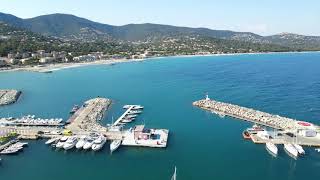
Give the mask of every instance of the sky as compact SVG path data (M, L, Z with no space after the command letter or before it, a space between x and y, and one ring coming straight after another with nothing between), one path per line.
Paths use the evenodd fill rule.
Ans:
M204 27L212 29L252 32L262 35L269 35L287 32L309 35L315 35L320 36L320 0L236 0L147 0L0 0L0 12L12 14L21 18L29 18L41 15L56 13L62 13L71 14L98 22L113 25L121 25L133 23L149 23L166 24L178 26L197 27Z

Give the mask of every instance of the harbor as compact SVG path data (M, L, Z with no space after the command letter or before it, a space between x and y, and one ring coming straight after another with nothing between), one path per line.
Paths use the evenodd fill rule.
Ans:
M98 97L87 101L81 106L75 105L70 112L71 116L65 123L61 118L43 119L37 118L33 115L28 115L21 118L0 118L0 130L1 134L16 134L17 136L16 140L36 139L43 138L48 139L45 144L49 145L55 148L67 150L74 148L78 149L98 151L102 149L106 142L110 140L110 152L115 151L120 145L127 146L136 146L162 148L166 147L168 138L169 130L163 129L148 129L143 125L138 125L125 130L122 126L133 121L142 111L144 107L139 105L124 105L125 112L110 126L104 126L99 123L105 116L107 111L111 105L112 101L110 99ZM1 146L0 153L5 154L14 154L18 151L13 150L15 146L12 147L13 139Z
M286 152L290 156L296 159L300 156L306 154L303 146L312 147L320 147L320 130L319 126L312 123L279 116L256 110L232 104L217 101L210 99L208 95L206 95L205 99L193 102L193 105L209 111L216 114L222 118L226 116L254 123L253 127L245 129L242 134L244 139L252 140L253 143L260 144L265 144L268 151L274 156L278 156L278 145L283 145Z

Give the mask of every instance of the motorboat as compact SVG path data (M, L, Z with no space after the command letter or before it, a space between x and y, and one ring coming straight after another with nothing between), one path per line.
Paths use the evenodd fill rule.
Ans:
M62 148L67 140L68 140L69 137L67 136L63 136L58 142L58 144L57 142L55 147L58 148Z
M293 145L297 151L298 151L299 155L304 155L305 153L305 152L302 146L298 144L293 144Z
M51 144L60 140L60 137L55 137L53 138L52 138L46 141L45 144L49 145L50 144Z
M133 118L128 118L124 119L120 121L124 123L129 123L133 121L135 119Z
M88 136L83 135L85 136L81 136L79 140L76 144L76 148L79 149L83 148L84 144L86 143L87 137Z
M122 140L113 140L110 145L110 149L111 153L117 149L118 149L119 145L120 146L122 142Z
M0 154L13 154L17 153L20 149L12 148L8 148L6 149L1 151Z
M93 142L95 139L91 137L86 140L84 146L83 144L83 149L86 150L91 148L93 144Z
M316 148L318 149L315 149L315 151L320 152L320 148Z
M74 106L70 112L70 114L74 114L77 110L79 110L80 107L78 105L74 105Z
M106 142L106 137L105 137L103 135L99 136L96 140L93 141L92 149L93 151L97 151L101 149L102 149L102 148Z
M251 139L251 137L250 133L246 130L245 131L244 130L242 134L244 139Z
M268 142L266 144L266 148L268 152L270 152L273 156L277 156L278 152L278 148L277 147L274 143Z
M78 139L77 138L76 136L72 136L70 137L69 137L67 141L64 143L63 148L66 150L72 149L76 144Z
M144 108L144 107L139 105L134 105L132 109L135 110L145 109Z
M130 111L129 110L128 115L136 114L139 114L143 112L139 110L132 110L134 111Z
M133 105L125 105L124 104L123 109L128 109Z
M134 118L138 116L137 114L133 114L131 115L127 115L126 118Z
M284 149L287 153L288 155L296 159L297 158L299 153L298 154L298 150L293 146L295 145L288 143L290 144L284 144Z

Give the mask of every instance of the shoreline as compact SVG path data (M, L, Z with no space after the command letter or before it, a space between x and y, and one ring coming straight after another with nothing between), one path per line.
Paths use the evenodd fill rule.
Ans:
M150 60L154 60L166 58L180 58L201 57L208 57L223 56L227 56L248 55L253 55L274 54L293 54L297 53L301 54L306 53L319 53L320 51L304 51L300 52L271 52L249 53L235 53L215 54L193 55L183 55L163 56L153 57L141 59L122 59L98 60L90 62L84 62L66 63L48 64L41 66L29 66L16 68L0 70L0 73L7 72L14 72L18 71L35 72L46 73L66 69L75 68L93 65L111 65L121 63L137 62L141 62Z

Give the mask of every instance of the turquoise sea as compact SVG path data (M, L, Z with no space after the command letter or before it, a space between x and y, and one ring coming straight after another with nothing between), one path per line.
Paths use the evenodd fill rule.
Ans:
M73 179L77 180L98 179L121 180L141 180L145 179L160 180L170 179L175 166L177 166L177 179L189 180L194 179L206 179L233 180L237 179L258 180L270 180L279 179L283 180L320 179L320 153L315 152L313 148L306 148L306 156L295 160L290 158L279 145L279 156L275 159L266 151L264 145L257 145L242 139L241 132L252 124L227 117L223 118L192 106L192 102L203 98L207 91L210 97L214 99L257 109L264 111L320 124L320 53L276 53L272 54L199 57L170 57L141 62L117 64L113 66L108 65L90 66L63 70L48 74L28 72L14 72L0 73L0 89L9 88L22 90L23 94L16 104L0 107L0 116L20 116L28 114L34 114L40 117L59 117L67 119L69 111L74 104L82 104L85 100L99 96L113 99L113 105L102 123L106 124L117 118L123 111L121 107L125 104L140 104L145 106L144 113L137 119L136 124L144 124L151 128L166 128L170 130L168 147L164 149L121 147L110 156L108 145L99 153L79 151L57 151L45 145L45 140L29 141L29 145L22 153L12 156L0 156L4 160L0 166L0 180L18 180L22 179L35 180L62 180Z

